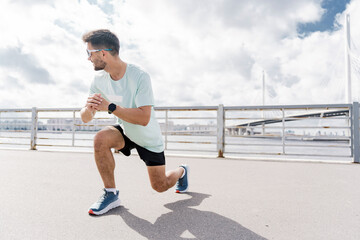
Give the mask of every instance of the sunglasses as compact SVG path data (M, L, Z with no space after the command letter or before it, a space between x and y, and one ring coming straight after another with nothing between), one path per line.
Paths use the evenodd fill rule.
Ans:
M110 51L113 49L96 49L92 50L86 49L88 56L89 58L93 52L98 52L103 50L106 51Z

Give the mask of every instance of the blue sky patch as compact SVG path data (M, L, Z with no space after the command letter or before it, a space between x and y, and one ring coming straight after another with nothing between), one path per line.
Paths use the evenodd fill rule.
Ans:
M306 36L313 32L320 31L322 32L327 31L333 31L334 29L334 23L336 14L341 13L346 9L346 5L352 0L325 0L321 3L321 7L326 10L325 11L323 15L320 20L321 21L316 22L303 24L299 24L298 27L297 31L300 36Z

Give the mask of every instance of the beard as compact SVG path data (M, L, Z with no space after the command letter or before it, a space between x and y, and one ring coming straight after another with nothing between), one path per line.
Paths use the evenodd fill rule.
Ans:
M103 61L99 60L99 61L94 62L94 70L97 71L104 70L105 66L106 68L106 63Z

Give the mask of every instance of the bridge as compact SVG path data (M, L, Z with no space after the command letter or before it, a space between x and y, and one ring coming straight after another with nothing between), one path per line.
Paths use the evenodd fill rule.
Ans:
M249 128L258 126L262 126L266 125L271 124L294 121L303 120L307 118L328 118L342 116L349 116L349 110L345 109L346 110L332 110L319 112L304 114L297 115L293 115L282 118L278 118L259 120L245 123L239 124L233 127L227 127L227 130L233 133L238 134L243 135L246 133L251 133L254 131L249 131Z

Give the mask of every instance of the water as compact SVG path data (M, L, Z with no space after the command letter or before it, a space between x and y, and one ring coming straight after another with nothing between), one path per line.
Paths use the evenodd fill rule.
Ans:
M313 141L309 138L288 137L285 142L285 156L281 137L229 136L225 136L225 157L265 156L269 159L274 158L289 158L289 156L306 159L319 159L347 161L350 159L351 152L348 141L342 140L341 141L334 139L333 140ZM37 150L44 150L68 151L83 152L92 152L93 140L95 133L83 132L75 132L74 143L72 132L52 133L42 133L40 130L37 136ZM217 140L216 136L191 136L173 135L167 137L166 149L166 154L208 156L217 157ZM30 132L0 132L0 148L7 149L11 148L16 149L30 149ZM321 156L322 155L327 155L327 157Z

